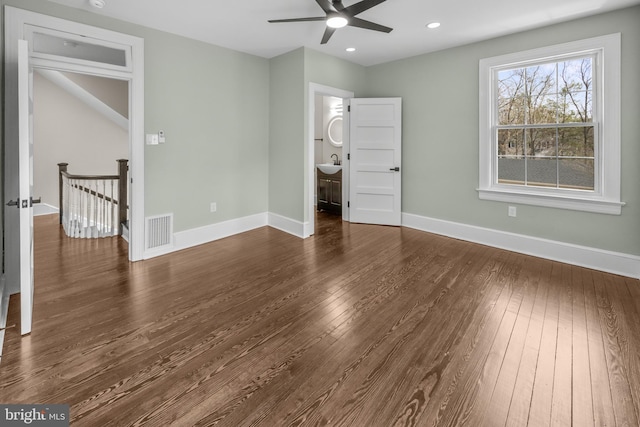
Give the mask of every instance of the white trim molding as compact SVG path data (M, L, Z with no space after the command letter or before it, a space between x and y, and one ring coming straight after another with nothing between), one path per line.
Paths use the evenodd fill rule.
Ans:
M148 259L207 243L256 229L262 227L268 226L298 237L303 238L304 233L308 230L309 224L294 220L274 213L265 212L252 215L179 232L173 233L173 244L168 246L152 250L145 251L144 255L144 259Z
M174 233L173 236L173 245L162 250L150 251L146 251L144 255L146 260L152 258L162 255L215 241L224 238L262 227L267 226L267 213L261 213L234 219L213 224Z
M640 257L623 253L610 251L513 233L496 230L432 218L406 213L402 213L402 225L406 227L506 250L584 267L629 277L640 279Z
M305 238L309 236L308 232L310 226L311 226L309 222L302 222L270 212L268 215L268 226L301 238Z

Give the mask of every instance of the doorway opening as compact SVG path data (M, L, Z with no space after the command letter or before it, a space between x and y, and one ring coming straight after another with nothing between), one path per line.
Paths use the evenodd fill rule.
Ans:
M305 237L313 235L317 227L316 221L325 218L335 221L336 216L348 222L348 205L349 166L346 160L349 145L348 136L348 117L345 113L346 101L354 96L353 92L322 85L310 83L308 98L309 102L308 109L307 127L309 132L307 147L308 182L306 204L305 209L308 213L308 225L305 229Z
M316 168L314 191L316 222L323 218L327 218L327 214L342 217L342 167L344 158L343 151L343 131L342 127L343 117L343 102L342 98L324 95L316 94L315 98L314 143L314 161ZM321 211L326 215L317 215Z
M87 74L34 67L33 80L33 194L42 202L34 205L34 216L47 215L58 215L67 235L73 237L94 238L120 235L128 240L128 182L126 170L129 153L129 81ZM60 180L59 164L65 164L66 173L87 177L86 179ZM120 164L124 160L123 183L106 177L118 175ZM118 194L122 184L126 194ZM71 187L70 183L77 182L76 187ZM78 185L87 190L79 190Z

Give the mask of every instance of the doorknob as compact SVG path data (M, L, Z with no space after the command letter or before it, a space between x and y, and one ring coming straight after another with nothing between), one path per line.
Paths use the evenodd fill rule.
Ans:
M391 171L395 171L398 172L400 171L400 167L396 167L388 169Z
M31 206L33 206L33 204L36 204L41 203L41 197L39 197L36 199L35 199L32 197L30 197L31 202Z
M20 206L20 199L16 199L18 200L11 200L5 205L10 206L16 206L19 210Z

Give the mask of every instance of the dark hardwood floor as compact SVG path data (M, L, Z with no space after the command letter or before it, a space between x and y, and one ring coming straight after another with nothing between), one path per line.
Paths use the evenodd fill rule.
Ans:
M320 213L316 236L302 240L271 228L263 228L177 253L133 264L127 263L125 243L117 239L85 240L65 238L54 216L36 218L36 283L33 334L20 338L17 296L13 297L0 372L0 403L69 403L73 426L179 425L264 426L328 425L359 426L638 426L640 410L640 281L406 229L344 223Z

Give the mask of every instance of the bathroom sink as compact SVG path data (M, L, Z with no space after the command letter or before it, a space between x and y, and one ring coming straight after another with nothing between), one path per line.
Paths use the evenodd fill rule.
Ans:
M326 174L333 174L341 170L342 169L342 165L335 165L330 163L326 163L324 164L316 164L316 167L321 171Z

